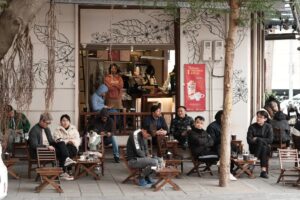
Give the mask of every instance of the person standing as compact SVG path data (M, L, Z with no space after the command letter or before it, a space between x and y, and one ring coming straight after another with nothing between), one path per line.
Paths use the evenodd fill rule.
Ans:
M173 120L172 118L170 129L170 135L173 135L175 139L177 139L182 148L185 149L188 147L187 136L187 131L190 130L194 123L194 121L191 117L186 114L186 107L182 106L178 106L176 116Z
M60 126L55 129L53 136L54 140L57 141L64 142L68 151L68 157L72 158L76 157L77 154L79 149L80 142L81 142L79 133L77 129L74 125L70 124L70 116L66 114L65 114L61 116L60 121ZM68 171L66 167L63 167L64 172L67 173L67 171Z
M247 142L249 146L250 153L254 154L260 161L261 167L261 172L260 177L264 178L268 178L267 170L268 164L268 157L270 153L270 144L272 144L273 140L273 131L272 126L268 123L266 123L266 122L268 118L268 113L265 111L258 111L256 115L256 123L250 125L248 129L247 136Z
M115 109L123 109L122 100L122 90L124 85L122 77L120 75L120 70L118 66L114 63L110 65L109 70L109 74L105 76L104 81L105 85L108 87L108 91L106 95L106 104Z
M59 161L59 166L63 168L76 163L76 162L72 160L69 156L69 154L68 150L64 141L57 140L55 141L48 126L49 125L50 125L52 120L52 116L48 113L44 113L40 115L40 119L38 123L34 126L32 128L29 133L29 148L30 154L33 159L37 158L37 148L40 147L45 147L49 149L51 151L56 151L56 155ZM74 180L74 178L66 173L61 173L60 177L65 180Z

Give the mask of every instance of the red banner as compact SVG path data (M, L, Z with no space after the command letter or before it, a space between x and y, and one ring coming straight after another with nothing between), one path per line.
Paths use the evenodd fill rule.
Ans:
M185 77L184 81L185 85L184 96L185 102L185 106L187 109L187 111L204 111L206 108L206 97L205 76L205 64L185 64L184 67L185 73Z

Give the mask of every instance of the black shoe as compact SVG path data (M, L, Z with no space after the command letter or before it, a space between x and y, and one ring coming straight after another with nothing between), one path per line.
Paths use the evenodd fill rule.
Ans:
M121 162L120 161L119 157L114 157L115 162L117 163Z
M262 171L260 175L260 177L268 179L269 178L267 172L266 171Z

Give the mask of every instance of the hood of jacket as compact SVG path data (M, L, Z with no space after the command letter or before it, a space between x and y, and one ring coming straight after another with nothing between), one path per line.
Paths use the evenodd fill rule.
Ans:
M108 91L108 87L104 84L102 84L97 88L96 92L99 96L100 95L107 92Z

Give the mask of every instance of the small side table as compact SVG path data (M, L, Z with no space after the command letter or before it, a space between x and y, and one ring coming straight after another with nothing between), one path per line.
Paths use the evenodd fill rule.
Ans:
M8 172L8 173L16 179L19 179L20 178L14 170L13 168L15 164L20 160L16 158L11 158L7 160L3 160L5 165L6 165Z
M179 186L171 180L180 174L180 170L179 170L175 168L163 168L158 170L157 169L156 173L158 177L159 178L157 182L153 185L152 186L154 189L154 191L157 191L161 189L164 185L168 183L172 186L175 191L181 190Z
M94 177L96 180L100 180L100 176L94 172L94 170L98 164L102 162L100 159L97 159L92 161L84 160L85 161L81 160L78 159L77 161L75 173L75 179L77 179L81 177L87 173ZM82 172L79 171L83 170L82 171Z
M241 176L240 175L244 173L248 175L249 178L255 178L254 174L253 173L253 169L252 171L251 166L253 166L253 168L256 163L256 159L252 160L248 160L236 159L232 158L231 160L237 168L234 170L235 174L236 179L237 178Z

